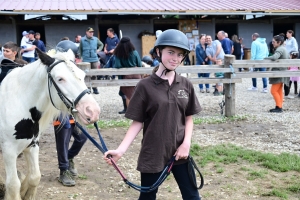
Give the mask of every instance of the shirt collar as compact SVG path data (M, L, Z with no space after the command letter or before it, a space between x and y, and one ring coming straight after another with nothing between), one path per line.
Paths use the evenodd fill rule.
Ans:
M155 84L159 84L165 81L168 81L165 79L160 78L157 74L156 76L156 73L153 73L151 76L151 77ZM178 83L182 81L183 77L178 74L175 72L175 80L174 78L175 83Z

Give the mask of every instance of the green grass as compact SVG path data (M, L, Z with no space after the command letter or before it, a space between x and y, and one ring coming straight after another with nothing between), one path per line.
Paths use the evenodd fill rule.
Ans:
M230 122L235 121L242 121L248 119L248 116L246 115L241 116L237 115L236 116L230 117L224 117L220 116L210 117L194 118L194 124L214 124ZM119 127L128 128L130 125L132 121L128 119L123 119L121 120L101 120L97 122L98 127L101 129L114 128ZM92 128L95 126L91 125L88 125L87 128Z
M193 144L191 148L190 154L194 157L195 162L199 163L199 166L203 168L209 163L213 163L217 173L223 173L226 169L226 165L234 163L238 165L246 162L250 165L249 167L242 166L238 169L245 172L248 173L247 180L264 179L269 174L269 170L273 170L277 173L285 173L289 171L293 171L300 172L300 156L294 154L284 153L278 154L265 153L257 151L247 149L230 144L217 145L215 146L201 147L197 144ZM298 175L292 175L280 180L272 181L272 190L264 193L260 193L261 196L275 196L281 199L289 199L289 194L293 193L296 194L300 194L300 184ZM252 168L251 166L253 165L257 166L262 169ZM249 191L249 195L253 192Z
M300 157L294 154L284 153L277 155L269 153L265 153L257 151L245 149L237 146L228 144L229 145L220 145L208 147L201 147L197 144L193 144L191 148L191 155L199 157L199 164L203 167L210 162L227 164L234 163L238 163L240 159L247 161L251 163L257 163L265 168L270 169L277 172L285 172L294 170L300 172Z

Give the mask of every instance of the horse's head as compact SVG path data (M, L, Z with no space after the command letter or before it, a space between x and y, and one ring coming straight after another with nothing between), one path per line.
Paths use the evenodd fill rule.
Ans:
M50 100L52 101L52 105L66 113L66 111L70 112L75 108L78 112L73 113L77 119L78 117L82 123L87 124L95 122L99 119L100 110L99 106L87 88L84 81L85 73L75 65L73 61L75 58L73 53L70 49L68 52L55 54L53 57L51 57L41 51L37 50L40 59L43 64L47 66L47 70L48 74ZM69 106L72 108L67 108Z

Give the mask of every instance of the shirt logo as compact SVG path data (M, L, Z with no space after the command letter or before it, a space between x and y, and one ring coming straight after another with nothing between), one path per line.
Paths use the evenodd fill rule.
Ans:
M188 96L184 90L179 90L177 96L177 98L186 98L187 100Z

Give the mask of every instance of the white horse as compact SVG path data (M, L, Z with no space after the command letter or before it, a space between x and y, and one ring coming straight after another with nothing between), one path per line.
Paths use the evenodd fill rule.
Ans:
M40 59L21 68L16 68L9 73L2 82L0 89L0 141L6 173L6 184L5 200L34 200L41 175L38 162L39 146L39 139L40 135L60 112L67 114L75 111L75 118L85 125L97 121L99 118L100 110L99 106L88 90L84 82L85 73L81 70L72 62L75 58L73 52L69 50L67 53L58 53L51 57L37 50ZM17 156L23 151L27 164L27 171L25 179L21 183L17 174L16 162Z

